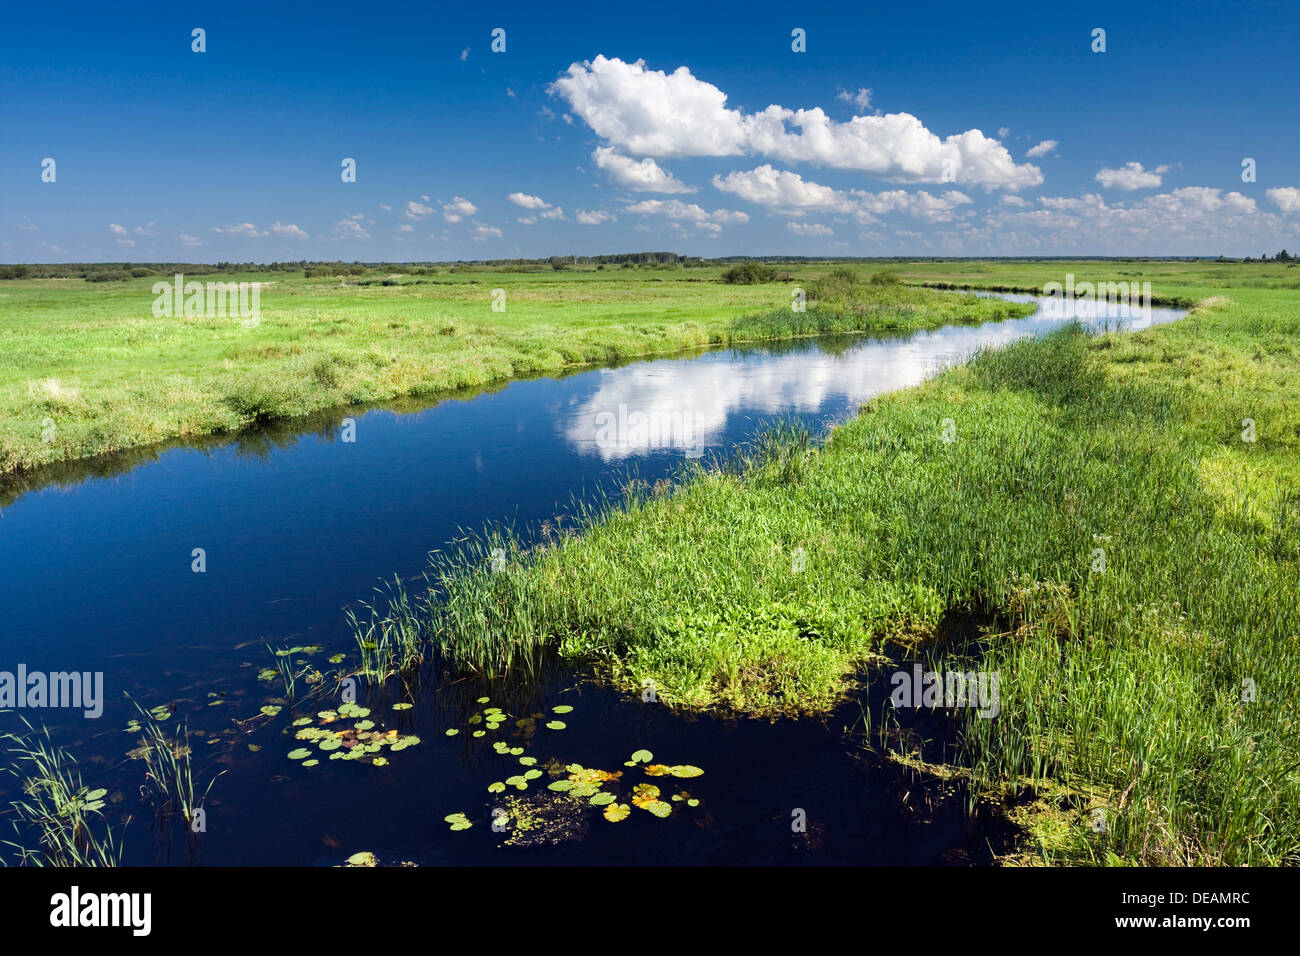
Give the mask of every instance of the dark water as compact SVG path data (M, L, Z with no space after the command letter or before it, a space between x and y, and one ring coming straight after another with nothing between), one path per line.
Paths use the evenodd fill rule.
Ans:
M809 340L766 348L722 351L515 383L481 394L335 414L221 442L147 452L142 464L114 475L111 459L59 469L46 487L9 488L0 517L0 670L104 672L104 713L96 720L62 708L24 711L81 761L87 783L112 790L111 819L131 814L125 862L332 864L361 849L420 863L783 863L980 863L993 833L983 821L967 821L960 798L903 800L914 784L861 751L842 731L857 718L856 705L823 721L733 721L676 715L659 706L557 674L526 692L456 685L415 690L411 710L391 711L391 701L369 700L376 722L422 738L382 767L337 760L306 769L285 757L295 747L290 720L337 704L329 700L269 718L256 716L276 688L256 675L274 661L264 644L321 648L293 655L329 671L328 656L341 652L358 661L343 609L369 597L379 579L419 575L429 552L464 530L503 520L531 528L597 491L617 492L631 469L650 482L670 473L685 457L727 451L773 416L796 417L819 428L850 415L874 394L910 385L978 349L1041 333L1067 319L1039 316L880 340ZM627 784L645 779L622 762L643 747L665 763L699 765L701 778L657 781L666 794L685 788L702 802L662 821L639 809L618 825L592 814L583 839L545 847L503 847L490 829L488 784L519 769L489 747L496 737L444 736L447 727L462 727L483 692L515 717L571 703L565 731L538 731L527 754L627 773ZM138 794L143 766L123 757L138 739L123 728L136 713L126 694L147 706L175 705L169 729L187 720L200 781L224 768L207 801L208 820L198 853L156 838ZM451 833L442 816L464 811L476 825ZM797 809L809 819L807 834L791 833ZM190 569L197 548L207 555L204 574ZM0 716L0 731L20 728L13 713ZM355 419L355 441L345 441L344 415ZM1155 309L1151 321L1169 321L1182 313Z

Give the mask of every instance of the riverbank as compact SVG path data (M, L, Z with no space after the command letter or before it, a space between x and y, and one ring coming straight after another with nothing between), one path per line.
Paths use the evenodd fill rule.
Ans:
M1295 863L1300 857L1300 777L1296 776L1295 701L1299 699L1300 483L1300 323L1294 290L1256 286L1211 297L1179 323L1137 333L1090 337L1071 329L989 353L920 387L878 398L816 450L800 434L777 435L739 467L697 471L680 483L648 490L600 514L583 530L513 562L494 579L473 561L443 569L450 600L429 622L447 652L477 666L508 653L517 667L539 652L595 660L609 679L628 688L651 688L666 703L759 713L822 710L846 691L847 677L894 641L913 647L937 668L1000 674L1000 713L994 720L959 711L963 752L955 771L1012 800L1035 836L1028 860L1242 865ZM953 620L974 622L978 640L952 640ZM1196 296L1197 286L1173 286L1166 294ZM1055 267L1043 265L1042 281L1059 280Z
M526 273L461 268L417 276L312 278L285 272L216 276L222 282L260 282L260 314L255 323L231 316L154 316L153 276L117 282L88 283L79 279L13 280L0 283L4 314L0 329L5 345L0 364L0 474L182 438L231 433L258 424L406 396L416 396L691 349L819 334L918 329L1020 316L1030 310L1015 304L864 281L857 297L823 308L812 295L805 312L792 309L795 288L812 287L828 266L796 266L780 280L747 286L722 283L722 267ZM856 268L864 280L879 269Z

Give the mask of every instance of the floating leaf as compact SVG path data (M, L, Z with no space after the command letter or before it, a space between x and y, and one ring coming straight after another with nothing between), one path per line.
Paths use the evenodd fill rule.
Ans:
M490 784L487 789L491 793L498 793L503 792L506 788L505 783L499 781Z
M490 698L486 696L477 699L476 703L482 704L490 702Z
M604 806L613 803L615 799L614 795L608 792L600 791L591 796L589 802L595 806Z
M697 767L690 765L677 765L669 768L669 772L675 777L680 778L691 778L701 776L704 771Z
M303 761L302 766L307 767L316 766L319 762L319 760L315 758L313 758Z
M401 702L394 704L392 709L396 711L402 711L411 709L414 705L409 702Z
M552 730L557 730L555 731L566 729L566 725L563 721L553 720L546 723L546 728Z
M446 736L451 737L458 735L460 731L456 728L450 728L445 732Z
M671 815L672 809L670 804L659 800L654 800L636 804L659 818L666 818Z
M533 766L537 763L536 757L531 756L519 757L519 764L526 766Z
M372 762L374 766L384 766L388 764L388 760L383 757L375 757Z
M481 730L473 732L472 736L476 738L480 738L486 735L486 731Z
M265 715L270 717L274 717L283 709L277 705L265 705L260 708L260 712Z
M542 771L537 769L528 769L523 775L524 780L531 780L542 776Z
M312 752L305 748L298 748L288 753L288 758L292 760L302 760L310 756Z
M363 851L354 854L346 861L348 866L367 867L373 867L377 865L377 860L374 854L369 851Z
M559 705L552 708L552 711L557 714L566 714L572 712L573 707L568 705Z
M604 818L611 822L618 822L627 818L630 814L630 808L625 804L613 803L605 807L603 814Z
M309 717L301 717L292 722L292 726L305 726L312 723L312 719Z
M634 752L631 756L631 760L633 764L640 763L649 763L653 758L653 754L647 750L641 749Z
M643 768L644 772L647 776L662 776L670 774L671 770L668 766L660 764L655 764L651 765L647 765Z
M558 780L548 784L548 789L555 791L563 792L571 790L574 785L572 781L566 780Z

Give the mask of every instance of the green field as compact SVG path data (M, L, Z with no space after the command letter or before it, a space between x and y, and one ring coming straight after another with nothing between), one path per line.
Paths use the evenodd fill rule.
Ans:
M152 314L154 277L91 283L78 278L0 281L0 474L185 437L220 433L334 407L444 391L656 353L816 333L919 328L1022 314L1022 307L898 286L880 287L831 307L812 302L803 314L791 310L792 290L828 271L826 267L793 267L784 280L753 285L724 284L720 268L497 272L463 267L429 276L305 278L302 273L226 274L193 277L200 280L264 282L260 322L250 329L236 317L157 318ZM505 289L505 312L492 311L494 289Z
M475 540L437 565L445 600L395 611L413 620L391 632L434 644L461 666L491 674L553 656L595 664L603 678L635 690L652 683L666 704L758 714L823 711L851 690L861 667L921 653L934 668L999 673L1001 714L991 721L956 710L957 748L940 767L908 734L881 736L892 716L873 712L866 742L999 798L1029 836L1018 861L1241 865L1300 863L1300 605L1300 270L1286 263L946 262L890 264L910 287L867 282L883 265L858 265L859 282L821 281L832 265L789 264L790 281L736 287L718 282L719 268L518 273L461 272L360 286L272 273L256 330L228 320L154 320L148 279L117 283L45 280L3 281L3 463L6 470L330 407L695 346L841 330L910 329L1011 314L1006 304L924 291L921 283L1040 289L1048 281L1149 281L1160 300L1197 304L1187 319L1143 332L1090 337L1075 328L985 354L920 386L876 399L821 444L794 430L778 430L725 467L701 468L592 512L581 531L514 552L504 573L483 560L492 540ZM788 309L794 285L823 293L807 314ZM491 289L507 289L507 313L490 311ZM40 440L45 417L57 421L57 440ZM371 655L408 653L385 644Z
M908 647L940 668L1001 674L1001 714L989 721L959 709L960 755L945 769L1000 797L1032 835L1023 860L1237 865L1300 863L1300 641L1300 276L1285 265L1006 264L903 267L908 279L1039 286L1072 271L1090 279L1150 277L1158 294L1201 302L1185 320L1139 333L1089 337L1074 328L987 354L920 387L876 399L818 449L798 434L776 434L736 467L700 471L593 514L582 533L518 554L506 573L487 571L482 541L437 569L448 599L422 611L427 632L446 653L481 671L526 665L546 653L596 662L606 678L633 689L653 684L668 703L761 713L823 709L847 691L859 666ZM915 762L923 755L903 737L895 757ZM794 574L791 556L801 547L807 568ZM956 441L943 441L943 420L955 421Z

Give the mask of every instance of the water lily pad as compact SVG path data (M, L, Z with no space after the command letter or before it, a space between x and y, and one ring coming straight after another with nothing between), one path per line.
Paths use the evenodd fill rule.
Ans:
M292 722L292 726L304 726L308 725L312 723L312 719L309 717L301 717Z
M605 807L603 814L604 818L611 822L618 822L627 818L630 814L630 808L625 804L613 803Z
M558 780L548 784L548 789L555 791L563 792L571 790L574 785L570 780Z
M375 757L372 762L374 766L384 766L388 764L388 760L383 757Z
M490 698L486 696L477 699L476 703L482 704L490 702Z
M529 780L535 779L542 776L542 771L534 768L526 771L523 775L524 779Z
M275 716L283 709L277 705L264 705L260 708L260 712L265 715L271 717Z
M451 737L458 735L460 733L459 729L455 728L450 728L445 732L446 736Z
M566 725L565 722L557 720L552 720L545 724L546 728L555 731L566 729Z
M531 756L519 757L519 764L526 766L532 766L536 764L538 758Z
M669 768L669 772L675 777L680 778L691 778L701 776L704 771L700 768L690 765L677 765Z
M649 763L653 758L653 754L647 750L641 749L634 752L631 756L631 760L633 764L642 763Z
M613 803L616 797L613 794L603 791L599 791L590 796L589 803L595 806L604 806Z
M394 704L392 709L396 711L402 711L411 709L414 704L407 702L401 702Z
M506 788L505 783L498 781L490 784L487 789L491 793L498 793L503 792Z
M287 753L290 760L302 760L310 756L312 752L305 748L297 748Z
M367 851L363 851L354 854L348 858L346 862L348 866L367 867L373 867L377 865L377 860L373 852Z
M367 720L360 720L354 724L355 729L359 731L367 731L372 729L375 725L373 721Z
M316 766L319 762L319 760L315 758L311 758L303 761L301 766L308 767Z
M573 707L569 705L558 705L551 708L554 714L566 714L573 711Z

